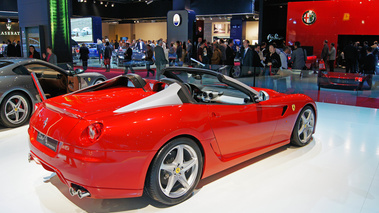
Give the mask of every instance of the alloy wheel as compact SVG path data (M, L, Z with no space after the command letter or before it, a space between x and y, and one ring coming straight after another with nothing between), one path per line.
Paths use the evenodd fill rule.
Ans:
M302 114L300 118L300 121L298 127L298 137L301 143L307 143L312 135L313 131L314 131L315 117L313 111L310 109L306 109Z
M159 185L161 190L167 197L172 198L177 198L182 196L188 192L194 184L195 184L199 169L198 157L195 150L189 145L180 144L172 148L163 159L163 160L160 166L158 178L159 178Z

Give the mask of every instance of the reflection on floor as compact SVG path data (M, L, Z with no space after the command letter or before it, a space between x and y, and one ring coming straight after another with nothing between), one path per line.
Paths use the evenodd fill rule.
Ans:
M379 118L377 109L318 103L318 116L316 132L313 140L308 146L301 148L286 146L232 168L201 181L199 189L190 199L176 206L170 207L164 207L145 197L129 199L97 200L88 198L81 200L76 197L71 197L68 192L68 187L61 183L57 176L50 177L52 173L45 171L42 167L27 161L28 145L27 126L14 129L0 129L0 160L2 191L0 195L0 208L2 212L139 212L289 212L356 213L360 212L367 213L379 212L379 141L377 133L379 126Z

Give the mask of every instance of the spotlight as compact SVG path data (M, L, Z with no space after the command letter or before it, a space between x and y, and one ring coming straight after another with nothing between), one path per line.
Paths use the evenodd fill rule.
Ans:
M95 5L96 1L94 0L93 2Z
M112 2L111 7L114 7L114 3L113 4Z
M100 3L102 6L103 2L103 1L101 1Z
M80 1L80 3L84 1L82 0L78 0L79 3Z
M108 5L108 3L106 3L105 6L106 8Z
M146 1L147 6L148 5L154 2L152 1L154 0L149 0L151 1Z
M86 1L88 0L83 0L84 3L88 2Z

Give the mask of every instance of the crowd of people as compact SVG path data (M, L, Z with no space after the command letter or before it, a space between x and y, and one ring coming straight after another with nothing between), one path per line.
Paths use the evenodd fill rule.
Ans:
M1 52L0 57L22 57L21 50L20 41L18 41L14 40L12 43L9 39L6 44L4 40L1 48ZM40 53L36 50L35 46L31 45L29 47L28 58L41 59L46 61L55 65L57 65L57 57L52 51L52 49L49 45L46 49L46 53L42 53L42 58Z
M1 52L0 57L21 57L21 50L20 41L17 41L17 43L15 39L13 42L9 40L7 42L3 41L1 47Z

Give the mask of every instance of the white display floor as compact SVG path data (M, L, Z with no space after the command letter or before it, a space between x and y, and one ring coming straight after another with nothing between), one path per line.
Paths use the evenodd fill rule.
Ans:
M50 178L52 173L44 170L41 166L27 161L28 147L27 126L14 129L5 129L0 126L0 181L1 185L0 204L0 212L77 212L228 212L281 212L302 213L306 212L325 213L357 213L361 212L368 213L379 212L379 111L375 109L318 103L318 121L313 141L308 146L301 148L287 146L274 151L201 181L201 186L190 199L176 206L170 207L164 207L156 204L146 197L129 199L97 200L88 198L81 200L76 196L72 198L68 192L68 187L61 183L57 176Z

